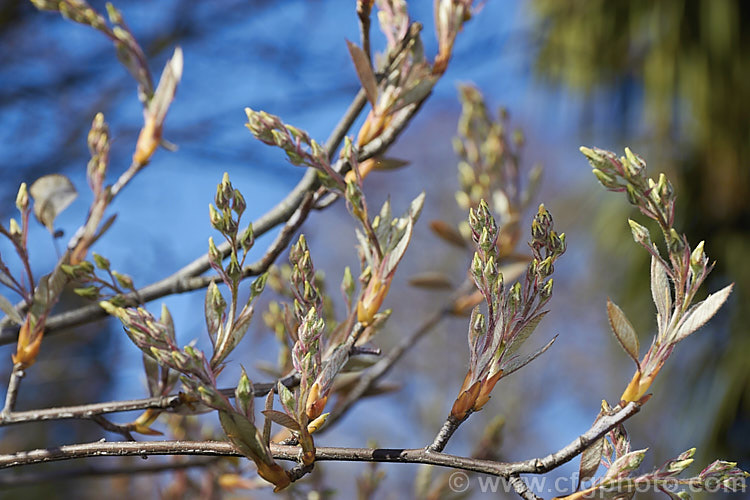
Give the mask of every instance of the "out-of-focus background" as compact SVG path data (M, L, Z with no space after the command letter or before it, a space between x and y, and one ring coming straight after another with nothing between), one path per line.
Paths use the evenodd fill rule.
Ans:
M718 262L704 289L714 291L732 281L737 284L728 303L706 327L678 347L652 389L655 396L628 425L635 448L650 448L644 468L654 467L696 445L696 472L716 458L735 460L745 469L750 468L750 307L749 158L750 148L750 32L741 28L750 18L750 4L741 0L587 1L489 1L459 36L450 69L389 155L410 161L408 168L370 175L365 185L370 204L377 207L389 196L397 213L423 189L428 193L425 209L386 305L395 311L378 344L386 350L445 299L446 292L409 288L409 275L438 268L460 283L468 264L465 254L440 242L427 228L428 220L441 218L455 223L466 217L455 205L456 161L451 146L458 118L457 84L471 82L482 91L493 110L503 105L526 138L522 166L545 165L539 198L555 216L556 227L568 234L568 251L557 266L551 310L530 342L537 346L560 334L551 351L498 386L490 403L461 427L446 451L469 454L490 419L501 414L506 419L500 456L512 460L543 455L568 443L591 424L603 398L615 403L634 369L609 332L604 304L609 296L627 312L647 345L656 324L648 287L648 254L632 241L626 218L639 218L621 195L607 193L598 185L577 147L588 144L621 152L626 145L647 159L652 176L665 171L678 190L677 222L693 244L706 239L706 253ZM211 230L206 209L225 170L248 201L248 222L281 199L304 173L275 150L255 141L243 125L245 105L275 114L323 142L359 88L344 40L359 40L353 3L326 1L120 1L115 2L146 52L155 76L178 44L184 50L184 76L166 122L165 137L179 146L178 152L161 151L114 203L118 221L95 249L142 286L166 276L205 252ZM0 221L14 216L14 197L19 184L53 172L69 175L81 195L57 220L68 237L83 220L91 197L85 183L86 136L95 112L103 111L113 137L110 178L126 169L142 119L134 82L115 58L112 44L96 31L35 10L29 2L1 0L0 9ZM337 428L316 440L319 445L364 446L371 438L384 447L418 447L430 442L449 410L467 367L466 318L450 318L416 346L387 380L403 385L399 392L361 402ZM41 356L24 381L19 402L20 409L147 396L139 353L115 322L104 321L44 339ZM304 227L315 263L336 291L346 264L357 270L352 221L341 203L314 215ZM107 478L34 485L1 493L6 498L95 498L107 487L114 497L157 496L167 480L151 476L132 483ZM0 428L2 452L98 439L104 432L91 422L60 422ZM165 299L174 316L180 341L205 340L202 312L203 291ZM255 368L259 361L275 361L277 344L258 316L235 358L259 381L268 379ZM316 483L351 497L363 464L323 464ZM416 466L382 466L387 476L378 498L411 497ZM35 274L47 273L57 256L47 229L38 226L30 237ZM435 55L432 2L411 2L410 15L423 23L426 52ZM0 347L0 376L7 381L11 347ZM551 476L568 478L578 467L571 463ZM15 264L5 240L0 245L3 259ZM226 371L225 386L235 381L239 369ZM374 49L384 43L373 23ZM103 12L103 1L90 3ZM64 307L78 303L67 296Z

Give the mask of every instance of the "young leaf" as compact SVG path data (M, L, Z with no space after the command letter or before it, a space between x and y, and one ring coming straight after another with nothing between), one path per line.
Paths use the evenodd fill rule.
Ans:
M261 412L265 417L274 422L286 428L299 432L301 428L298 422L291 417L285 413L274 410L264 410Z
M617 459L611 466L605 476L605 479L614 478L624 473L628 473L638 468L643 460L648 449L642 449L629 452Z
M513 358L508 361L503 368L503 378L518 370L533 361L551 347L558 336L554 336L549 342L532 354L522 359L520 358Z
M177 47L174 52L172 58L168 60L162 73L158 86L144 112L144 125L139 135L136 146L136 150L133 156L133 163L141 167L147 163L162 139L162 129L166 115L175 95L177 86L182 76L183 64L183 55L180 47Z
M410 161L394 158L380 157L376 157L371 159L374 163L372 168L376 170L383 171L394 170L402 168L409 165Z
M4 296L0 294L0 309L7 315L10 320L19 325L23 324L23 319L15 308L9 300Z
M54 221L61 212L68 207L77 196L77 191L71 182L66 176L59 174L52 174L41 177L34 182L29 189L29 193L34 200L34 205L33 209L36 217L51 233L54 233Z
M607 309L610 326L616 338L625 351L634 361L640 368L639 359L639 341L635 330L621 309L614 303L608 299L607 304Z
M409 278L409 285L416 287L432 289L449 289L453 288L453 284L450 278L444 273L437 271L430 271L426 272L420 273Z
M537 327L541 320L547 313L549 311L542 311L542 312L531 318L511 340L506 350L506 356L509 356L515 353L529 337Z
M297 403L293 393L280 381L277 384L277 389L280 401L283 407L290 413L296 413Z
M714 315L727 299L733 288L733 283L715 293L710 295L703 301L692 307L683 320L674 336L674 342L678 342L697 330L707 322Z
M215 343L217 334L222 321L222 317L226 309L227 304L215 282L211 281L207 289L204 305L204 311L207 330L213 343Z
M579 480L577 489L580 489L581 484L589 480L594 477L600 465L604 449L604 443L605 439L603 436L594 443L581 454L581 462L579 470Z
M346 39L347 46L354 64L356 72L364 90L368 100L373 108L375 108L378 96L377 81L373 73L368 56L360 47Z
M652 255L651 262L651 287L652 297L657 310L657 319L659 332L663 331L669 321L669 316L672 302L671 293L668 277L665 268L657 258Z
M241 367L241 375L239 380L235 389L235 400L238 410L252 423L254 423L254 392L253 385L246 373L244 367Z
M156 396L160 395L159 364L153 356L143 351L142 354L142 359L150 396Z
M467 242L456 228L443 220L432 220L429 224L432 231L439 237L445 241L460 248L467 248Z

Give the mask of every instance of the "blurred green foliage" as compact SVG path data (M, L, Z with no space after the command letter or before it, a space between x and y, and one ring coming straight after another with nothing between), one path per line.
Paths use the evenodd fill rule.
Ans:
M750 152L750 84L750 65L747 58L750 51L750 31L741 27L750 17L750 3L739 0L669 0L654 2L647 0L602 0L580 1L534 0L533 7L539 22L534 34L542 38L535 66L539 76L588 94L603 86L613 87L635 84L642 93L643 115L650 133L660 141L683 146L689 145L693 150L679 156L681 160L687 158L701 166L698 180L706 182L707 193L701 193L701 205L714 217L729 218L747 209L746 199L750 193L750 173L745 162Z
M625 127L643 132L643 137L627 136L628 145L637 141L655 171L668 169L678 176L678 216L689 237L697 241L705 238L709 255L718 264L705 289L714 290L730 281L736 281L728 323L717 322L710 342L701 343L701 351L690 358L691 366L679 366L680 386L694 388L688 393L664 395L662 403L677 411L698 406L705 414L706 428L697 432L694 439L702 452L750 460L750 366L746 359L750 344L746 326L750 323L750 270L746 260L750 252L750 211L747 199L750 194L750 65L747 57L750 52L750 2L739 0L595 0L579 1L535 0L530 6L537 22L533 33L539 43L535 69L539 78L590 98L599 92L622 100L621 113L609 118L612 122L595 124L610 130ZM633 272L624 292L645 311L651 302L642 293L645 275ZM646 252L638 253L644 268L648 265ZM625 122L638 120L637 127ZM601 242L610 248L613 242Z

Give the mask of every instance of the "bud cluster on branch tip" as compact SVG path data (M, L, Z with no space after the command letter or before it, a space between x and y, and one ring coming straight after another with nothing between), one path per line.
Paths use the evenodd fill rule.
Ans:
M291 286L294 297L294 310L298 323L303 322L310 309L314 309L317 311L323 311L323 301L322 296L315 283L315 271L308 246L304 235L300 235L298 241L291 247L289 255L289 260L292 267L290 279Z
M387 200L382 207L379 215L374 218L371 224L367 221L361 221L366 235L357 229L356 233L359 243L359 252L364 264L360 278L364 287L357 304L357 320L365 326L372 324L387 294L397 267L404 255L411 239L414 225L420 214L423 206L425 194L421 193L411 203L406 213L400 217L392 217L390 204Z
M182 75L183 67L183 57L181 49L177 46L173 55L167 62L161 76L157 87L144 110L144 124L140 132L133 157L133 163L136 168L140 168L148 163L155 150L162 141L163 125L170 106L174 99L177 87ZM116 30L121 34L120 38L127 36L124 44L132 47L137 45L125 30ZM134 71L130 65L129 68L141 85L145 87L143 80L137 77L142 73L137 67Z
M174 328L172 322L165 319L170 316L162 314L164 320L158 320L149 312L142 308L127 308L116 306L109 301L103 301L99 304L107 313L119 319L132 342L147 355L155 359L160 364L171 368L188 376L195 377L203 383L210 383L212 379L208 371L205 356L201 351L188 345L181 349L177 347Z
M634 240L651 254L651 293L657 312L657 333L645 356L639 360L640 348L638 336L624 312L612 302L608 301L608 314L612 330L617 340L636 365L636 371L621 397L622 402L638 401L643 398L677 343L697 330L713 317L727 299L732 289L731 284L696 304L692 304L699 288L712 268L701 241L692 251L686 236L680 235L674 226L674 216L676 195L671 184L662 173L656 181L646 176L646 162L626 148L624 157L618 158L613 152L582 147L581 151L594 168L594 174L607 189L626 193L629 202L636 205L643 214L657 222L663 234L667 256L663 256L646 227L632 220L628 220Z
M430 94L442 71L436 72L425 58L424 49L419 34L422 26L418 23L410 23L405 0L378 0L378 21L387 41L387 49L384 55L376 59L377 72L385 76L378 84L366 56L360 55L362 50L350 43L349 47L358 75L372 107L357 136L357 145L361 147L381 136L392 124L401 122L402 118L411 112L408 108L421 102Z
M626 438L626 446L615 451L605 438L604 443L604 452L601 457L607 471L603 477L595 481L593 486L569 496L559 498L563 500L609 497L614 491L619 494L636 491L657 490L666 493L669 497L689 500L691 496L686 489L692 492L699 491L744 491L748 474L737 467L737 463L716 461L696 476L692 477L679 477L694 461L695 448L686 451L651 472L637 474L636 472L645 457L646 449L630 451ZM597 469L599 464L597 459L596 463Z
M498 229L485 201L481 200L477 209L470 211L469 224L476 250L470 270L471 276L486 302L487 314L482 314L478 305L472 312L469 324L468 340L470 351L469 369L451 411L451 416L459 420L465 419L471 412L480 410L489 400L492 389L499 380L529 363L548 349L554 339L529 356L522 358L515 354L537 327L546 312L542 309L551 296L553 282L549 277L554 270L554 261L565 252L565 235L554 232L552 217L542 204L532 223L532 239L530 245L533 256L523 281L506 288L497 267L498 254L497 243Z
M231 405L226 397L216 386L217 365L223 358L215 364L217 352L223 351L230 352L233 347L223 348L220 344L228 342L222 339L222 327L226 326L233 335L237 335L237 330L247 327L239 324L246 313L244 309L234 324L220 324L216 336L214 357L210 364L203 352L190 345L180 349L176 345L174 326L168 311L164 306L161 319L157 320L147 311L141 308L122 308L107 302L100 302L101 307L121 321L129 337L145 354L156 360L159 364L173 369L181 374L180 378L189 395L188 400L197 401L218 411L222 428L232 444L242 454L255 462L260 476L274 485L277 491L290 485L290 480L284 469L274 462L268 444L254 425L254 393L252 384L243 369L235 391L235 406ZM216 286L210 287L211 303L206 306L221 309L223 299L216 295ZM252 290L251 301L260 291Z
M257 139L266 144L278 147L285 151L290 162L295 165L303 165L317 169L321 173L340 189L344 188L343 178L331 167L326 149L313 139L304 131L282 122L280 118L263 111L256 111L248 107L245 111L248 119L246 126Z
M670 232L674 218L674 206L676 198L673 187L664 174L660 174L657 182L646 176L646 162L627 148L625 150L625 156L619 158L612 152L596 148L580 147L581 152L587 157L593 169L594 174L602 185L609 190L619 192L625 192L629 203L637 206L642 213L658 222L667 241L671 240Z
M93 121L88 136L88 146L91 156L87 166L87 178L89 185L94 193L95 197L99 196L101 192L109 159L109 151L110 147L109 138L109 130L102 113L97 113Z
M434 71L437 75L445 72L452 53L454 43L457 35L465 22L471 19L473 0L437 0L435 10L435 18L439 50L438 54L435 60Z
M542 170L540 165L532 167L524 183L520 170L520 157L524 142L523 133L519 130L508 133L508 113L503 109L499 109L497 121L492 117L481 93L474 87L465 85L458 88L462 109L458 124L457 136L453 140L453 148L459 158L458 175L460 189L455 196L457 204L464 210L476 209L482 199L490 201L492 210L502 230L498 236L500 256L507 256L513 252L521 236L520 225L520 215L529 203L538 187ZM469 225L464 222L459 227L461 234L467 239L471 232Z
M208 256L211 267L217 271L225 283L233 289L237 287L243 276L243 264L248 252L254 244L254 236L252 224L240 233L239 229L241 217L247 207L246 202L240 191L232 186L228 174L224 173L222 182L218 184L214 201L216 206L209 204L209 219L213 227L220 232L230 244L229 263L225 268L223 264L224 255L219 251L212 238L209 238L209 245ZM238 256L242 250L242 257Z
M92 300L106 298L114 305L121 306L125 304L124 293L135 291L133 279L129 276L111 269L110 261L97 253L92 253L93 264L84 260L75 265L63 263L60 267L61 271L78 285L87 285L73 290L78 295ZM97 275L97 271L104 271L104 276Z

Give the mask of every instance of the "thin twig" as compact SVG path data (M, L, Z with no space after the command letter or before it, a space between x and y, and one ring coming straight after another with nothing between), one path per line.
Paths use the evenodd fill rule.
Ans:
M366 1L357 1L357 14L359 22L360 32L360 37L363 51L372 65L370 42L371 8L370 4Z
M411 347L449 314L449 309L439 309L431 316L416 330L406 337L375 364L362 373L353 389L349 391L344 399L336 402L335 406L331 411L322 430L328 430L365 394L383 377L404 354Z
M124 296L128 300L140 300L147 302L172 294L182 293L208 286L212 278L203 279L198 277L210 268L207 252L166 278L146 286L134 293ZM308 168L305 174L296 186L279 203L253 222L253 231L256 237L260 236L288 220L301 204L307 193L314 192L319 186L317 171L313 168ZM45 325L45 333L49 335L62 329L92 322L107 315L97 304L90 304L85 306L49 317ZM358 160L363 161L381 153L393 143L427 97L423 100L410 106L408 112L401 114L402 118L377 137L362 148ZM353 101L333 130L325 145L329 160L333 159L337 148L352 125L367 103L366 93L361 88ZM0 345L16 342L19 329L6 318L0 321ZM418 35L421 29L421 24L413 23L397 52L393 55L393 59L409 46L410 42ZM230 244L225 242L217 247L223 258L230 254ZM341 161L338 173L345 173L346 161ZM23 310L25 301L16 307ZM257 270L261 274L264 270Z
M516 474L527 473L539 474L547 472L573 459L612 429L637 413L641 406L634 401L610 415L604 416L594 423L591 428L568 445L558 451L541 458L512 463L511 472Z
M292 482L297 481L313 471L314 467L314 463L307 465L299 463L286 473Z
M13 367L10 378L5 400L5 404L1 414L0 415L0 420L3 419L12 414L15 406L21 381L25 373L20 363L16 363Z
M124 294L123 298L128 302L135 301L149 302L168 295L183 293L206 287L212 280L216 280L216 276L200 277L201 274L209 269L208 255L204 254L168 277L139 289L136 293ZM299 182L282 201L252 223L255 237L259 237L285 221L289 220L302 203L306 195L318 188L317 171L310 167ZM65 328L88 323L106 316L105 311L97 304L91 304L51 316L47 321L45 331L47 335ZM349 128L367 103L365 93L361 90L356 96L342 118L332 132L326 144L330 159ZM6 323L0 332L0 345L12 343L17 339L18 327ZM267 270L268 265L264 266L257 263L246 267L246 276L258 275ZM231 246L225 242L217 247L222 256L228 255ZM258 262L266 262L265 256Z
M509 484L513 487L517 494L526 500L544 500L532 492L526 483L521 477L516 474L512 474L507 480Z
M417 463L435 465L504 477L526 473L542 474L561 465L579 454L594 441L638 412L640 407L637 403L629 403L626 407L597 421L591 428L564 448L543 458L536 458L520 462L501 462L463 457L433 452L423 449L385 449L320 447L316 449L316 461L386 462L393 463ZM147 442L99 442L61 446L53 448L25 451L0 456L0 469L38 463L97 456L177 455L239 456L230 443L214 441L151 441ZM270 445L273 458L281 460L298 461L300 448L296 446Z
M14 412L0 417L0 425L52 420L73 419L89 419L96 415L151 409L159 409L163 410L174 409L187 403L183 394L172 395L130 400L118 401L63 407ZM272 383L259 383L253 385L255 397L261 397L276 389L277 382ZM283 384L291 389L300 381L296 375L292 375L281 380ZM219 391L227 397L234 397L235 388L227 388Z
M155 464L151 463L142 465L99 468L101 467L86 467L55 471L47 471L40 473L31 473L0 477L0 487L5 488L19 487L47 482L73 480L83 477L95 477L125 475L130 476L136 474L153 474L197 467L205 467L216 463L220 458L209 458Z
M463 419L459 419L451 415L448 417L433 441L427 448L429 451L438 452L442 452L447 444L448 441L463 422L467 419L469 414L467 414Z
M125 425L116 424L108 420L101 415L93 415L89 418L96 423L105 430L122 435L126 440L131 441L136 441L136 440L131 433L131 429Z

